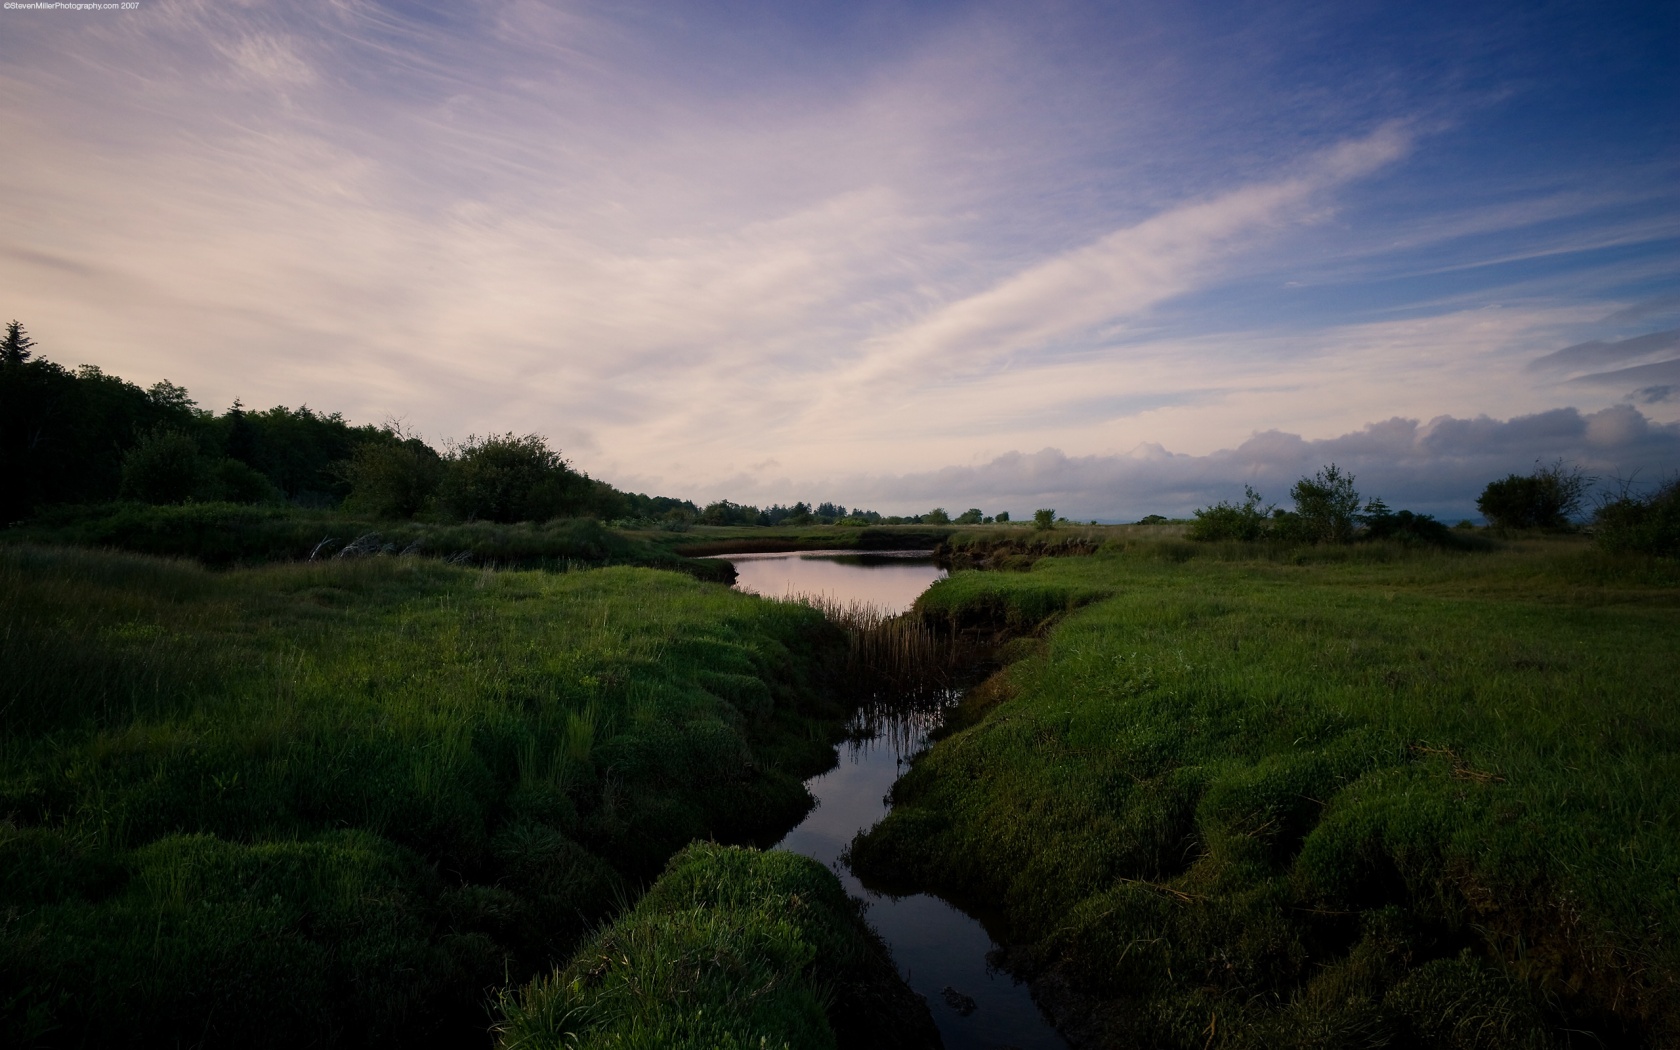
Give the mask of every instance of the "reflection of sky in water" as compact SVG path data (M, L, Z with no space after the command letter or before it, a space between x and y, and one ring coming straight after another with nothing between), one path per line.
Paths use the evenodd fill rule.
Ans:
M808 552L726 555L739 574L735 586L741 590L773 598L801 595L827 595L845 604L857 600L895 613L908 610L915 598L933 582L946 576L946 571L935 566L926 551L861 555L855 552Z
M996 945L979 922L934 896L919 894L896 900L871 894L839 860L841 851L859 831L874 825L888 813L884 797L908 764L908 755L925 746L926 734L939 715L926 711L876 726L869 740L841 745L836 768L806 782L818 805L777 847L812 857L834 869L849 893L866 901L869 921L883 937L911 987L925 997L948 1050L1018 1047L1022 1050L1064 1050L1066 1043L1044 1021L1023 984L987 968L986 956ZM924 589L947 574L919 551L914 558L807 552L727 556L739 573L737 588L770 597L820 593L844 603L862 601L897 612L907 609ZM973 1000L974 1009L965 1016L942 995L947 988Z
M884 726L882 735L859 745L841 745L838 767L806 782L819 805L776 846L814 858L834 869L849 893L867 902L867 917L889 946L896 964L913 989L926 998L947 1050L1017 1047L1021 1050L1061 1050L1067 1045L1043 1019L1025 986L987 967L986 956L996 945L979 922L934 896L922 894L896 899L871 895L838 859L842 849L859 832L886 816L885 796L909 762L885 739L892 734ZM941 995L947 987L973 999L976 1009L965 1017Z

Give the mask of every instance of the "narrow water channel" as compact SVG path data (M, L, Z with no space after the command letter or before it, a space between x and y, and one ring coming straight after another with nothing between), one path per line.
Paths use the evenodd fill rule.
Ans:
M888 813L885 796L938 723L938 713L909 714L879 726L858 742L840 745L837 767L806 782L818 806L776 846L817 859L835 871L848 891L866 902L868 919L887 943L900 970L912 988L925 997L948 1050L1059 1050L1068 1044L1046 1022L1023 985L988 964L988 955L998 947L979 921L927 893L895 899L866 889L840 859L842 850L858 832L874 825ZM851 552L727 555L738 571L737 588L772 597L819 595L844 603L865 601L896 613L908 609L918 594L944 575L925 552L890 552L861 555Z

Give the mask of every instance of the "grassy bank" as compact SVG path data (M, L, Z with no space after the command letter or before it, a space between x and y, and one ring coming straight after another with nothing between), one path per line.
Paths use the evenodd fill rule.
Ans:
M971 697L956 726L895 788L893 814L853 846L853 861L867 879L892 888L926 888L999 915L1018 946L1012 957L1068 1032L1088 1045L1231 1046L1438 1046L1671 1045L1680 1040L1680 837L1680 714L1672 704L1680 663L1680 574L1674 563L1601 555L1579 540L1521 541L1480 553L1421 551L1381 544L1301 551L1135 538L1088 557L1040 559L1027 573L960 573L923 596L925 615L958 626L1030 628L1044 615L1061 618L1051 630L1010 647L1017 661Z
M810 804L800 778L829 763L840 712L813 675L844 652L845 639L810 608L758 600L677 574L625 567L557 574L466 568L414 557L361 558L209 572L191 563L88 550L10 545L0 549L0 1026L6 1045L462 1045L484 1040L496 989L548 970L694 838L741 842L779 836Z
M192 559L217 567L409 552L471 564L504 568L555 569L609 565L639 565L677 570L725 583L732 578L726 563L687 558L643 537L616 532L587 517L512 524L489 522L433 522L378 520L340 511L293 507L205 503L162 506L134 503L111 504L55 508L0 532L0 544L68 545Z
M638 905L593 937L567 967L539 978L505 1000L500 1047L509 1050L642 1046L664 1050L779 1047L819 1050L839 1046L887 1049L938 1046L938 1034L924 1004L901 982L884 947L830 871L814 860L789 853L764 853L705 844L685 849Z

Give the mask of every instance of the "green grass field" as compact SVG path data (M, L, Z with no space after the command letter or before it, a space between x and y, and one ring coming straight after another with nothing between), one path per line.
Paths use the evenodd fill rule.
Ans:
M1116 531L1095 557L1039 559L1028 572L963 572L931 589L918 606L931 621L1022 634L1051 616L1054 624L1005 649L1015 663L970 696L955 726L896 787L891 817L853 845L853 860L867 879L889 888L928 889L999 916L1016 948L1012 956L1070 1033L1098 1046L1666 1046L1680 1039L1680 661L1680 569L1674 562L1601 555L1580 539L1527 539L1475 554L1373 544L1309 550L1189 543Z
M810 608L763 601L679 574L624 567L556 574L467 568L406 556L209 571L194 564L117 553L14 545L0 552L0 1041L8 1045L484 1045L499 991L563 962L598 923L608 920L694 838L744 843L781 835L810 805L800 779L829 764L843 711L817 674L846 651L843 635Z
M50 508L28 521L0 530L0 545L63 545L192 559L215 568L408 552L478 566L559 570L608 565L638 565L682 571L706 579L727 583L732 578L727 564L683 557L657 541L671 534L625 534L586 517L520 523L382 520L339 510L223 503L168 505L109 503Z

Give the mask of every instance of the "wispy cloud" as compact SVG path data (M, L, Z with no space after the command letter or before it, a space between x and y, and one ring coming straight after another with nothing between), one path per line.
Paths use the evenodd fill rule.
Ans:
M696 496L768 491L882 470L935 485L939 464L989 462L1011 449L1060 447L1071 462L1159 445L1204 458L1276 428L1309 436L1355 432L1369 419L1524 417L1567 403L1590 415L1631 397L1664 426L1680 408L1666 393L1680 249L1649 234L1680 227L1658 113L1628 149L1575 149L1580 127L1538 153L1531 124L1499 124L1537 80L1464 89L1458 60L1396 21L1411 52L1344 54L1367 30L1333 7L1255 18L1170 5L1033 11L989 4L675 8L638 2L403 5L344 0L321 6L162 0L115 18L6 12L1 37L0 308L26 322L50 357L185 383L208 405L310 402L366 421L399 415L434 437L507 429L544 431L604 476Z

